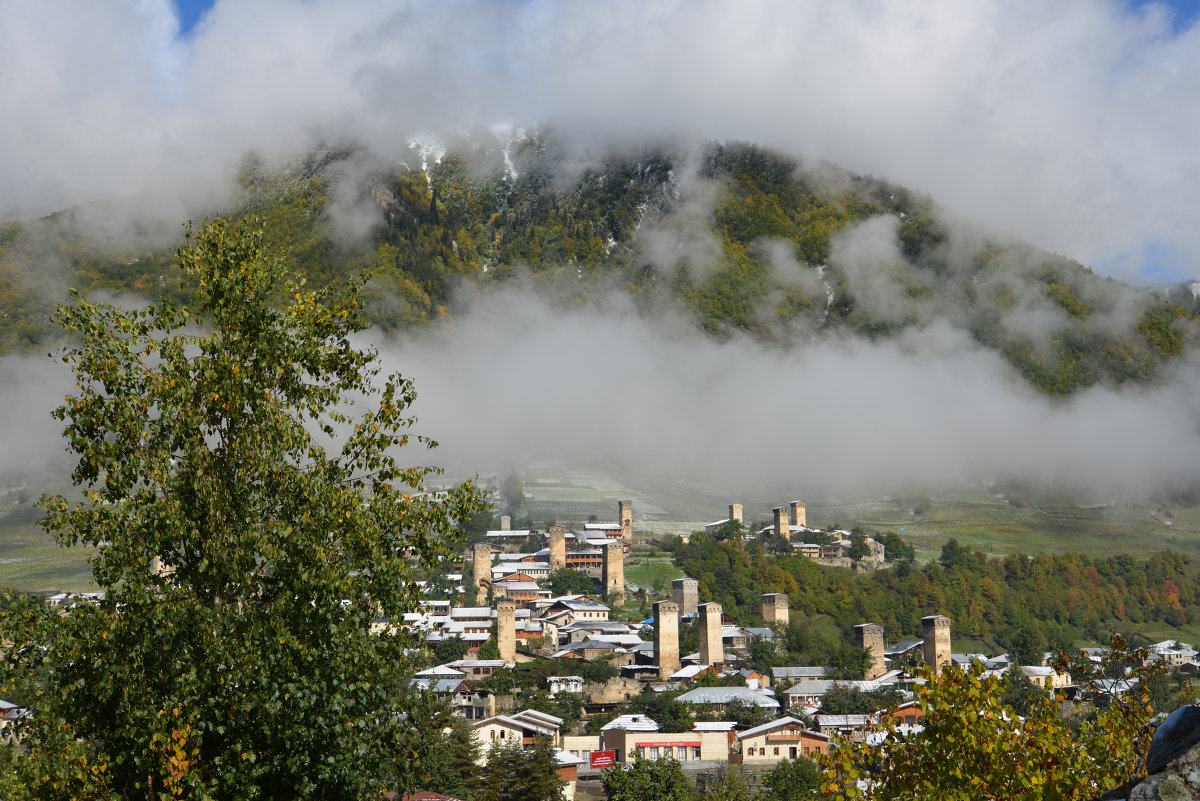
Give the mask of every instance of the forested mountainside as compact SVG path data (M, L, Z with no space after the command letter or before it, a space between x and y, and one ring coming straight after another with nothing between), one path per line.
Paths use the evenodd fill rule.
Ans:
M701 148L661 148L580 158L545 131L505 143L470 143L450 152L414 144L407 164L380 165L356 149L323 149L281 170L248 159L241 172L242 198L234 207L213 212L265 217L274 245L288 248L297 275L320 284L345 271L369 269L370 320L387 331L434 322L456 314L456 296L464 283L484 290L513 280L560 301L582 305L596 292L626 291L644 309L684 309L707 336L749 335L767 346L794 347L816 338L851 334L880 339L936 322L953 325L1000 354L1042 392L1062 397L1095 383L1151 382L1167 363L1195 345L1197 302L1185 285L1154 292L1101 277L1067 258L949 223L930 199L876 178L860 176L826 165L807 165L749 144L714 144ZM108 244L82 234L72 210L39 221L0 227L0 350L26 349L54 337L50 313L69 287L153 296L182 292L170 248Z
M788 593L793 615L827 618L840 631L849 633L854 625L868 620L884 624L888 642L921 635L920 619L934 609L954 619L955 635L1007 646L1019 630L1035 631L1041 642L1075 643L1082 639L1104 641L1107 631L1133 631L1144 625L1182 627L1200 615L1200 577L1188 556L1163 550L1143 563L1128 555L1093 557L1076 553L989 557L949 540L936 561L920 564L901 554L889 568L863 574L825 568L794 552L789 544L767 537L744 543L739 537L721 541L709 534L696 533L688 544L672 543L675 563L700 581L701 600L719 602L741 625L759 625L763 593Z

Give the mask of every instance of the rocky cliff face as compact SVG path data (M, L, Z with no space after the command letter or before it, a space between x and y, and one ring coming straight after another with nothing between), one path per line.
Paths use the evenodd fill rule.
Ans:
M1161 723L1155 733L1147 760L1148 776L1105 794L1099 801L1189 801L1200 799L1200 706L1190 705L1177 710Z

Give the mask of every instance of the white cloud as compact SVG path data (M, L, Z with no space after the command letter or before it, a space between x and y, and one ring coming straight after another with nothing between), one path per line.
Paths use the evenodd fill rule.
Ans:
M911 330L893 341L835 340L790 350L764 350L754 342L736 338L724 344L696 337L687 325L663 316L651 321L633 312L622 298L612 297L583 312L558 312L527 293L503 292L483 298L458 324L421 337L384 343L384 365L413 379L421 394L414 408L420 431L444 442L434 459L484 473L545 460L602 460L632 474L693 477L711 481L739 482L743 489L786 486L837 493L892 492L899 486L952 487L960 482L1021 479L1034 484L1120 497L1188 483L1200 467L1200 397L1194 365L1179 369L1157 388L1116 390L1094 388L1063 404L1038 395L995 354L980 348L963 332L941 325Z
M1106 269L1136 275L1151 244L1186 269L1200 258L1200 212L1191 197L1200 169L1194 135L1200 125L1200 25L1173 35L1163 12L1131 13L1115 0L893 3L835 0L814 3L611 0L604 2L383 2L379 0L220 0L190 41L175 40L176 21L167 0L98 4L82 0L52 5L1 0L0 70L6 77L0 92L0 216L35 214L72 202L154 193L152 207L179 218L222 197L230 172L248 149L282 158L320 138L353 138L392 158L413 132L469 128L498 121L550 123L573 135L618 140L668 133L755 140L801 155L821 157L929 192L952 211Z

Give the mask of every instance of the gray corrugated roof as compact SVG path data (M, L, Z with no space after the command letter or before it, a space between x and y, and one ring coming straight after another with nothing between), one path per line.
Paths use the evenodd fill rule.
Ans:
M831 668L813 666L797 666L793 667L772 667L770 670L772 677L777 680L784 679L824 678L829 672Z
M677 700L684 703L705 704L727 704L736 700L766 708L779 709L779 703L773 697L745 687L701 687L679 696Z

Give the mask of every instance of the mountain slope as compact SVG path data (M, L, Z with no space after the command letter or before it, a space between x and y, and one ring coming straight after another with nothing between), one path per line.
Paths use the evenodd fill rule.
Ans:
M851 335L885 339L913 327L941 322L968 331L979 343L998 352L1041 392L1062 397L1097 383L1149 382L1193 345L1196 335L1195 303L1188 292L1163 296L1098 276L1067 258L948 223L930 199L888 183L823 165L804 165L749 144L647 149L636 153L572 154L550 134L540 133L508 142L470 142L433 160L429 148L413 146L410 164L381 167L363 153L349 149L320 151L278 171L249 160L241 172L242 199L229 213L263 215L275 245L288 248L297 273L319 284L346 270L371 269L370 316L387 331L452 317L461 285L486 289L518 279L562 302L580 304L598 292L627 291L643 310L683 309L708 336L750 335L770 347L796 347L815 338ZM20 349L52 337L48 314L67 286L149 295L181 292L168 248L150 245L107 247L82 235L71 212L34 224L0 226L0 349Z

